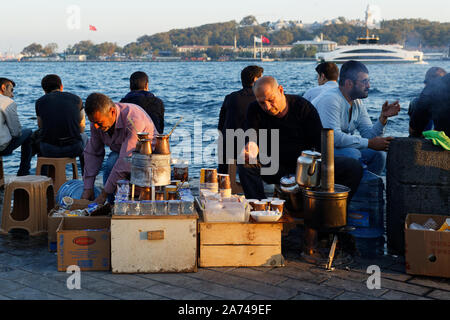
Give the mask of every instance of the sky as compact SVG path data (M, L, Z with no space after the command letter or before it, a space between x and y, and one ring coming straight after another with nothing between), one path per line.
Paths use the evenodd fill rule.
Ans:
M364 19L365 10L368 4L380 7L381 19L418 18L450 23L450 0L294 0L134 0L122 1L110 0L20 0L11 1L2 0L0 6L1 21L0 44L0 52L10 51L18 53L26 46L34 42L44 45L55 41L58 45L58 51L62 51L68 46L83 40L90 40L96 43L107 41L114 42L121 46L134 41L142 35L168 31L174 29L199 26L204 24L234 20L238 22L247 15L254 15L259 22L283 20L300 20L305 23L310 23L343 16L349 19ZM89 31L90 24L97 28L97 32Z

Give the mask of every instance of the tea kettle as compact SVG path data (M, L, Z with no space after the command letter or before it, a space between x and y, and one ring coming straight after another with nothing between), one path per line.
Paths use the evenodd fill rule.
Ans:
M315 151L307 150L302 152L301 156L297 160L296 177L296 181L300 186L310 188L318 187L320 184L320 179L321 157L321 153Z

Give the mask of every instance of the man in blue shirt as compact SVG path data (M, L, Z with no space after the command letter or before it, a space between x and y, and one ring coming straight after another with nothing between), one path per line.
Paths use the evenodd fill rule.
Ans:
M339 70L338 66L334 63L330 62L324 62L320 64L315 68L318 75L318 79L317 79L319 86L311 88L304 93L303 98L311 102L317 97L329 89L339 87L337 82L339 75Z
M373 124L364 105L361 100L367 98L370 86L369 73L365 65L360 62L351 60L343 64L341 68L339 82L339 87L328 90L311 102L317 109L324 127L333 129L335 136L335 155L351 157L359 160L367 165L368 170L378 175L382 173L385 167L386 159L386 152L393 137L382 137L388 118L397 115L400 110L400 105L398 101L390 104L387 100L382 106L380 115L377 122ZM356 130L360 133L360 136L353 135Z

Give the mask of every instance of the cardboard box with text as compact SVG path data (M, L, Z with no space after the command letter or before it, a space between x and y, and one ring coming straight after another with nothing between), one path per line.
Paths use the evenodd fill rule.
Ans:
M65 272L68 266L73 265L79 266L82 271L106 271L110 270L111 258L111 240L110 229L111 221L94 219L69 219L63 218L57 230L57 259L58 271Z

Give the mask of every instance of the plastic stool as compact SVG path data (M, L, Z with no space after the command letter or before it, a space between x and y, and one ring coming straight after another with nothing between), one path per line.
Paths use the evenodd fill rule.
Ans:
M30 236L34 236L47 232L47 225L48 213L54 208L54 192L51 178L43 176L36 176L30 175L28 176L17 177L7 185L6 183L2 217L2 223L0 233L6 234L12 229L18 228L27 230ZM14 198L12 210L10 204Z
M66 176L66 164L72 164L73 174L73 179L78 179L78 170L76 160L76 158L54 158L38 157L36 171L36 175L40 175L42 170L42 166L45 165L51 166L47 175L53 179L54 190L55 194L56 194L61 186L67 181Z
M4 175L3 164L3 160L1 156L0 157L0 187L1 189L4 185Z

